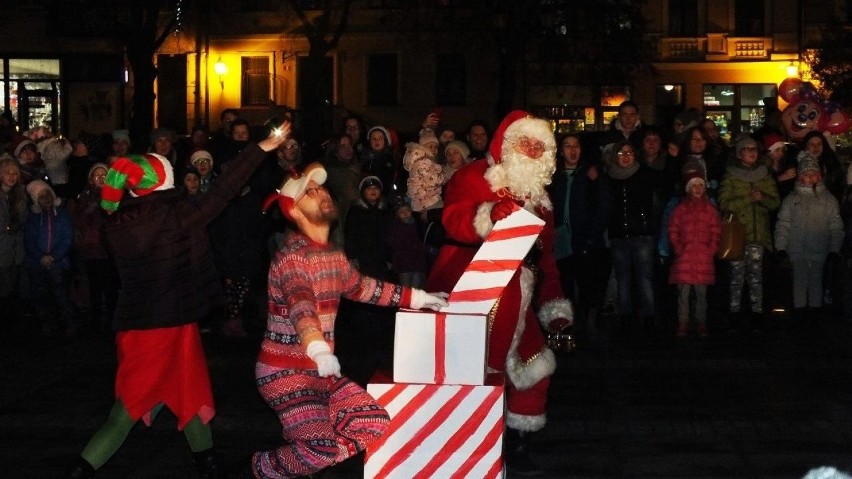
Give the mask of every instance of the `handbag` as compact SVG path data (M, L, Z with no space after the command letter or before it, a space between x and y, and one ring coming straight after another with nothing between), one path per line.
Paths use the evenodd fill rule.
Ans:
M722 214L721 231L721 236L717 253L717 258L726 261L737 261L743 259L745 246L745 226L737 219L735 214L731 211L727 211Z

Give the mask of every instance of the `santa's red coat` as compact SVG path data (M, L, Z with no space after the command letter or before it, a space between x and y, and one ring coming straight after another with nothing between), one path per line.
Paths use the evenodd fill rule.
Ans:
M553 253L554 234L553 217L549 200L533 207L530 203L524 206L545 221L545 225L534 248L538 248L538 261L531 267L524 264L515 274L502 294L489 322L488 367L504 372L509 382L508 403L510 414L509 426L524 430L536 430L543 426L548 378L555 370L555 359L552 352L547 348L541 326L558 317L570 317L570 305L564 300ZM504 190L492 191L492 186L484 175L491 166L485 158L467 164L454 174L446 189L444 199L445 206L442 219L447 238L432 268L427 284L428 291L450 291L471 261L487 233L483 228L483 223L490 232L490 207L506 194ZM511 417L522 417L521 424L512 425Z

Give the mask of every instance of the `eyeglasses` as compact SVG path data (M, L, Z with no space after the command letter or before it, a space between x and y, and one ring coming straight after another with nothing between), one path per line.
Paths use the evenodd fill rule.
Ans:
M291 145L287 145L283 146L283 149L292 150L297 150L301 147L297 144L289 144Z
M619 151L616 155L620 157L625 156L635 156L635 152L631 151Z
M545 144L540 141L535 141L530 139L526 137L519 137L518 141L514 142L507 140L511 144L520 148L527 151L534 152L544 152L546 148Z
M346 131L353 131L360 130L360 127L357 125L347 125L345 128Z
M326 189L322 186L317 186L319 187L311 188L307 188L305 191L305 196L307 196L313 199L317 197L319 195L320 191L326 191Z

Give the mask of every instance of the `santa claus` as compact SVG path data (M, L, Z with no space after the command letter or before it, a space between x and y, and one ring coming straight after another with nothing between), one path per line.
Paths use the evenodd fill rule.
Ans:
M547 389L556 364L554 355L546 346L541 325L550 330L558 331L570 326L573 320L573 310L568 300L564 299L553 254L554 232L552 205L545 188L549 184L555 168L556 143L549 123L522 111L513 111L503 120L493 137L486 157L467 164L454 174L446 188L442 221L447 235L428 281L428 287L448 291L454 286L495 223L509 215L519 205L543 219L546 224L539 238L489 314L488 368L504 373L507 380L506 448L504 458L509 469L529 474L541 472L526 452L526 436L544 427Z

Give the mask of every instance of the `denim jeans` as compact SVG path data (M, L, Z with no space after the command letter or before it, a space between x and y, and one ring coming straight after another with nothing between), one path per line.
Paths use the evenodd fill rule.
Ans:
M629 315L633 313L632 298L634 273L640 305L639 312L642 317L651 317L655 315L653 280L655 255L654 238L650 236L643 236L632 238L619 238L611 239L611 252L617 287L617 310L619 315Z

